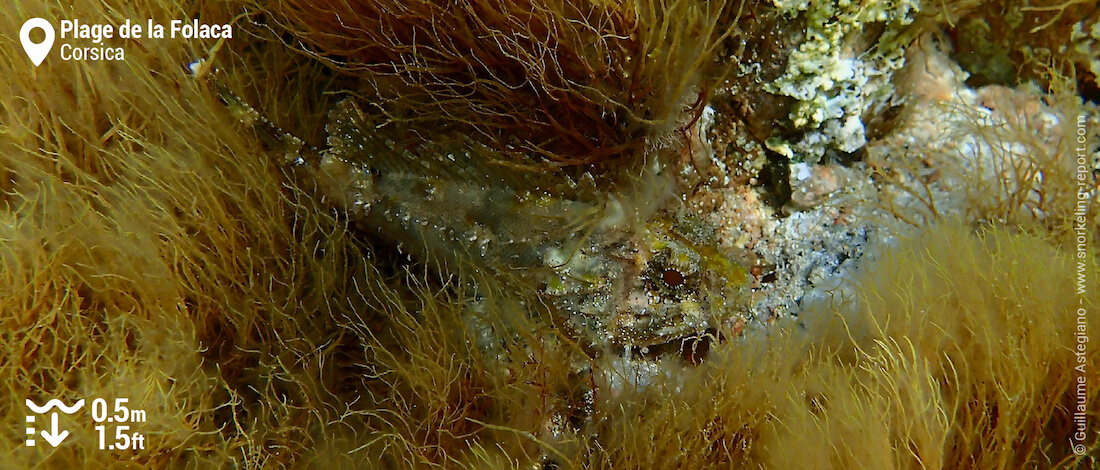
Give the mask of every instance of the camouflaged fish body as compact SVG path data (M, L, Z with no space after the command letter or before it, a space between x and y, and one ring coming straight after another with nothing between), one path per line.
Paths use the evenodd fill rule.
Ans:
M362 131L373 128L349 101L340 103L330 114L328 148L323 152L318 172L320 180L329 182L325 193L352 215L361 227L399 245L405 251L437 268L441 272L460 272L471 269L512 273L543 268L541 252L549 243L567 243L576 234L569 230L567 220L582 219L594 211L591 204L516 189L514 180L501 178L510 174L498 170L495 176L462 146L443 147L431 149L442 161L430 160L392 149L390 143L376 141L375 136Z
M738 313L734 307L746 283L747 272L718 249L712 227L655 207L668 197L669 182L652 166L629 189L600 194L591 178L559 178L568 189L554 192L530 188L541 187L530 178L553 178L560 175L534 175L493 165L473 154L470 145L433 148L428 159L381 139L353 101L344 100L330 112L328 148L322 152L315 174L327 197L365 227L443 273L478 272L523 280L535 286L581 342L600 349L662 344L686 336L697 335Z

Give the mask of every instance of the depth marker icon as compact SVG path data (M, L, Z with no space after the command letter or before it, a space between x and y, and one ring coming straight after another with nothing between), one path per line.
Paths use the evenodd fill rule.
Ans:
M50 399L44 406L39 406L29 399L25 401L27 407L34 413L41 414L46 412L55 407L61 412L67 414L72 414L81 408L86 400L82 399L71 406L65 406L64 403L57 399ZM67 430L58 431L58 413L55 411L51 413L51 428L40 433L47 442L55 448L70 434ZM29 424L34 423L35 419L34 415L26 415L26 422ZM28 435L34 435L35 427L27 427L26 430ZM35 440L28 438L26 442L26 446L35 446Z

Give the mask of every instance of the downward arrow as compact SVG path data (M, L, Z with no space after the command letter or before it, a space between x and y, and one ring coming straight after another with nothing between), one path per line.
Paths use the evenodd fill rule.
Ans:
M56 412L52 412L51 417L52 427L51 432L41 431L43 438L54 447L56 447L69 435L69 431L62 431L58 434L58 416Z

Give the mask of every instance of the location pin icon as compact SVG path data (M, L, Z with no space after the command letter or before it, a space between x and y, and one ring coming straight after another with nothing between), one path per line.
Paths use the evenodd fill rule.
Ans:
M40 18L33 18L26 21L23 25L20 32L20 39L27 54L36 67L39 66L51 50L55 37L55 32L52 26L47 20ZM45 34L45 39L40 43L35 43L30 40L30 32L36 28L41 28Z

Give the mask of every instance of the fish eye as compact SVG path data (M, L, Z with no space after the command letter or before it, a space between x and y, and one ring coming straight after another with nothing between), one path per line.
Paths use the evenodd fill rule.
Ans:
M698 265L701 261L694 253L683 247L666 247L662 250L655 253L647 262L642 278L645 287L650 294L667 301L679 301L695 295L703 280Z
M685 278L683 274L678 271L674 269L667 269L663 271L661 277L662 281L667 285L671 287L678 287L684 284Z

